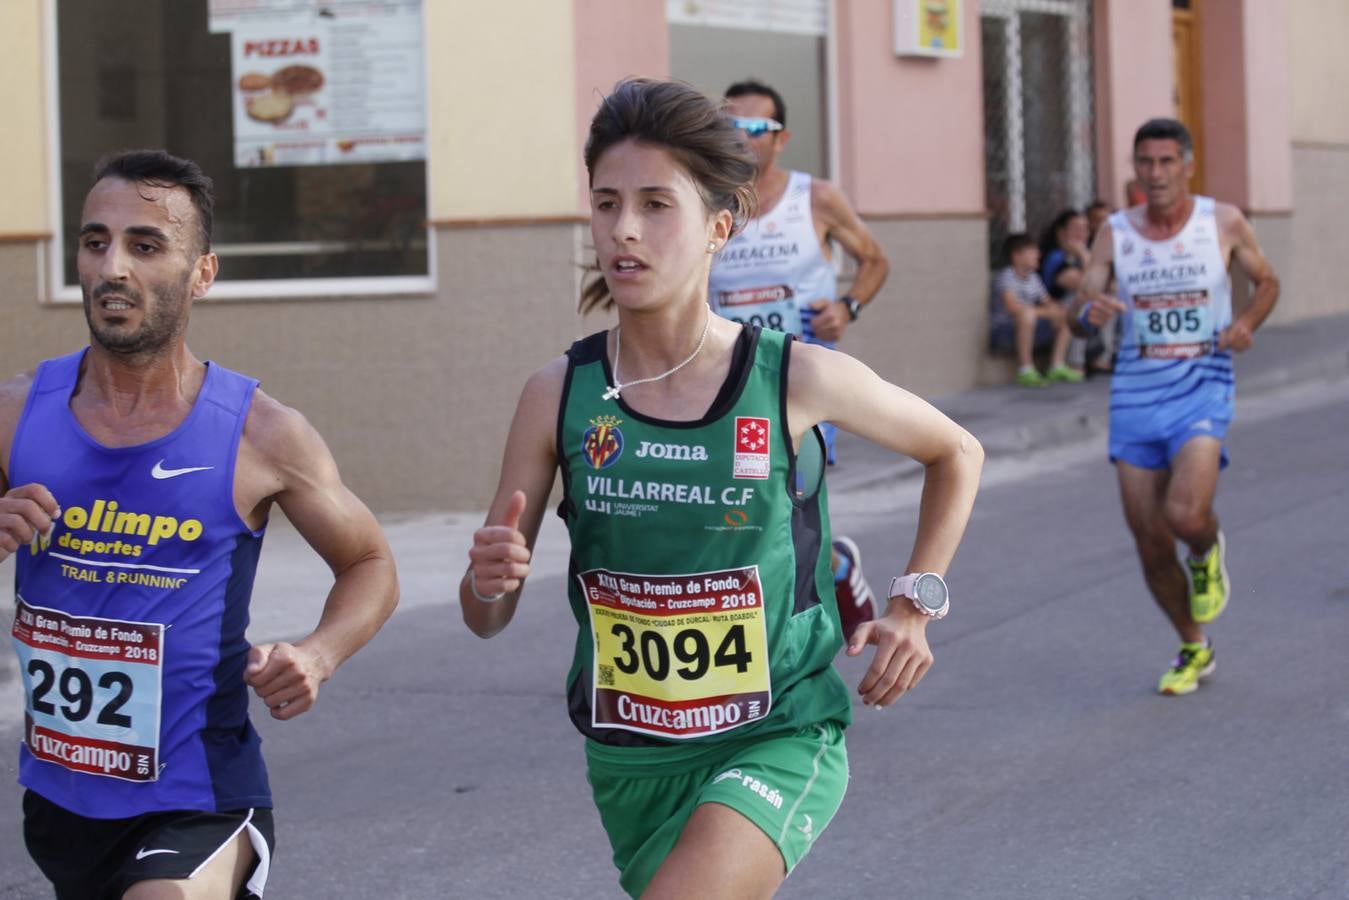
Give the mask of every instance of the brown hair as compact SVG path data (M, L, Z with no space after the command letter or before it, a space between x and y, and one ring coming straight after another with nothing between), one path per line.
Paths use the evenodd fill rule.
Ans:
M744 139L719 104L682 82L636 78L621 80L602 102L591 123L583 157L592 183L599 158L614 145L629 140L661 146L690 174L709 213L728 209L734 218L733 233L738 232L755 214L756 201L753 184L757 171L757 162ZM582 313L609 308L614 304L597 263L591 269L595 274L582 289L579 307Z

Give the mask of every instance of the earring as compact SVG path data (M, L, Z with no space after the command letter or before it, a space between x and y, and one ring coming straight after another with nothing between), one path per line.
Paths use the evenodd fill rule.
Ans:
M709 241L707 247L707 251L710 253L715 252L717 248L715 241Z

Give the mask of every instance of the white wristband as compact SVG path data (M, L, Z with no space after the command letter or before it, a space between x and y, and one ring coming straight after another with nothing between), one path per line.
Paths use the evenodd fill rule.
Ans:
M479 593L476 587L475 573L471 567L468 572L468 584L473 595L478 601L485 603L494 603L499 601L506 595L504 590L493 595L485 596Z

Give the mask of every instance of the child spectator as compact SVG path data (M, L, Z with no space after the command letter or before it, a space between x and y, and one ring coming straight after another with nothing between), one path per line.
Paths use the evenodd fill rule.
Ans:
M1042 387L1053 381L1078 382L1083 377L1064 363L1071 334L1067 326L1065 308L1052 300L1037 271L1040 260L1040 249L1025 233L1008 235L1004 247L1004 252L1009 264L995 275L990 299L991 343L994 349L1015 349L1019 368L1015 383L1025 387ZM1050 365L1044 376L1035 368L1032 357L1033 349L1052 343Z

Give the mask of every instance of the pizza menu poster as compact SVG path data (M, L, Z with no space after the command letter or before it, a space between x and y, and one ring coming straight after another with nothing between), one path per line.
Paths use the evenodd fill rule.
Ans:
M240 167L323 165L378 161L420 160L425 158L425 109L421 9L401 4L374 14L326 16L304 14L243 17L231 24L232 81L235 164Z

